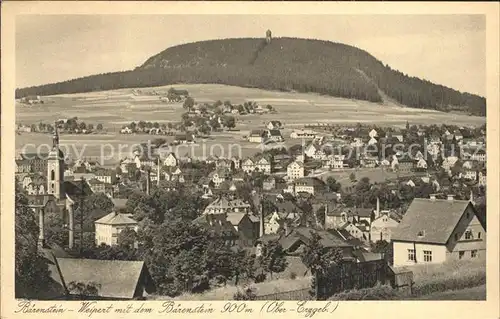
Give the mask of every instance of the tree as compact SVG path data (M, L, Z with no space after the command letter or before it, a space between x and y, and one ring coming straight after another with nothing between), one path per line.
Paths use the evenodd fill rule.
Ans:
M103 129L103 125L100 123L96 125L98 126L96 127L98 131L102 131Z
M326 183L329 189L329 191L333 192L337 192L341 189L341 185L339 182L338 183L334 177L331 176L327 178Z
M94 296L98 296L99 294L99 290L101 289L101 285L94 282L82 283L84 282L77 282L73 281L68 283L68 289L70 293L79 297L79 299L84 299L87 297Z
M94 130L94 126L91 122L90 124L88 124L87 128L89 129L87 130L93 131Z
M385 260L391 265L393 264L393 250L392 243L388 243L388 242L384 240L380 240L376 242L371 244L372 252L377 253L382 253Z
M28 201L25 195L17 184L15 186L15 294L16 298L39 298L41 294L49 289L50 274L48 268L47 262L43 257L38 254L37 241L39 231L36 220L37 217L32 209L28 207Z
M118 235L117 240L117 244L120 246L130 248L134 247L137 239L137 234L133 229L129 228L124 228Z
M191 97L187 97L183 104L183 108L187 109L189 112L194 106L195 102L193 98Z
M271 241L264 244L262 248L262 252L258 259L258 261L263 270L270 273L272 279L272 274L282 272L285 270L288 265L283 249L282 245L277 241Z
M229 128L234 128L236 126L236 122L234 117L232 116L226 116L224 119L224 125Z
M352 172L349 176L350 181L352 182L356 181L356 176L354 172Z
M309 269L314 277L313 279L314 291L317 300L319 300L321 296L319 296L319 276L325 273L334 265L341 263L343 258L342 251L339 249L325 249L321 242L321 237L315 232L311 231L311 238L309 243L306 247L301 256L301 260Z

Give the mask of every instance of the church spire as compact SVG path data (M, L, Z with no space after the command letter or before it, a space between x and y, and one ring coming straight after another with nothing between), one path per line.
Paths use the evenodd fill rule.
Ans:
M59 140L58 129L58 125L57 120L54 124L54 128L53 141L53 148L58 148L59 146Z

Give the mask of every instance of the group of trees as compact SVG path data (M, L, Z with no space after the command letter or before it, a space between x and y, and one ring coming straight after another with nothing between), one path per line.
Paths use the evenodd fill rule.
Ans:
M142 66L130 71L102 74L46 85L16 90L16 98L34 94L43 95L84 92L123 88L157 86L176 83L215 83L275 90L311 92L335 96L380 102L382 99L377 90L377 86L390 97L401 103L412 107L436 109L444 111L456 109L485 117L486 111L486 99L479 96L461 92L414 77L409 76L391 68L364 51L351 46L325 41L285 38L277 38L263 48L261 39L231 39L204 41L172 47L148 59Z

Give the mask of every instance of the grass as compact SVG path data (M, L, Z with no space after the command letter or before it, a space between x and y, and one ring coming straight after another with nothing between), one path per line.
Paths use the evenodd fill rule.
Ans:
M381 106L376 103L300 93L279 92L212 84L195 84L191 85L175 85L174 87L187 89L197 102L210 102L230 100L234 104L242 103L248 100L255 101L263 105L270 104L277 109L278 114L272 114L236 116L238 132L214 134L212 139L195 146L191 156L201 157L221 154L219 144L224 148L224 155L229 155L229 144L239 144L240 154L231 154L243 157L249 156L259 151L257 145L243 140L243 136L253 129L264 128L264 123L271 120L279 120L285 124L283 132L287 147L302 141L289 139L291 131L306 124L325 122L344 124L368 123L384 126L404 126L407 120L412 124L453 123L458 125L485 124L485 118L445 113L429 110L405 108L393 106ZM119 135L119 129L125 124L139 120L163 123L179 121L184 110L181 104L168 104L160 102L158 96L136 97L132 94L132 89L119 90L44 97L45 103L29 107L16 103L16 123L29 124L42 122L51 123L60 118L76 117L95 126L100 123L108 130L109 135L65 135L61 136L61 143L68 146L71 156L97 157L101 155L101 143L108 143L116 149L121 144L126 149L133 144L156 138L149 135ZM16 149L20 150L26 143L51 145L50 135L22 133L16 137ZM149 91L166 92L170 86L140 90ZM180 149L178 155L184 156L188 150ZM120 158L118 153L109 162L115 162Z
M311 284L311 277L300 277L302 278L290 279L278 279L255 284L249 285L255 288L255 294L258 296L267 295L279 292L296 290L309 288ZM243 286L228 285L228 286L210 290L200 294L192 294L186 293L175 298L171 298L164 296L150 296L151 300L165 300L169 299L178 300L232 300L234 295L238 290L242 290Z
M419 297L414 299L419 300L486 300L486 285L482 285L475 287L462 289L460 290L452 290L441 292L431 294Z

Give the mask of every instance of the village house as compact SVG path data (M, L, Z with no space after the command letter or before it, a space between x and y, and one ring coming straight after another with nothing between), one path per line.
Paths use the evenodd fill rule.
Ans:
M374 138L378 137L378 133L377 130L373 129L368 133L368 135L370 138Z
M179 162L176 156L173 152L170 152L165 158L163 162L163 166L171 167L175 167L179 165Z
M254 166L253 164L253 169L251 168L250 163L245 160L243 167L244 172L251 172L255 170L268 174L270 174L272 170L272 161L268 158L265 156L260 156L260 158L255 158L257 159L253 160Z
M249 135L248 137L248 141L252 143L263 143L264 141L265 132L261 130L252 130Z
M311 158L318 159L316 160L320 160L326 157L326 155L320 144L315 143L311 143L305 148L304 153L305 155Z
M184 134L176 135L174 142L178 144L191 144L195 143L194 135L191 133L186 133Z
M287 177L289 180L293 180L297 179L302 178L304 177L305 173L304 163L296 160L291 163L287 166Z
M239 213L231 212L226 215L227 220L234 228L239 236L238 242L242 246L253 246L254 242L259 236L259 224L260 220L257 217L247 213Z
M421 171L423 171L427 170L428 166L426 160L422 158L420 158L420 159L416 161L416 170Z
M207 206L202 214L219 214L240 213L250 213L250 205L246 202L238 198L227 196L220 196Z
M278 143L284 141L284 139L279 129L274 129L270 130L267 130L266 133L266 140L269 141L277 142Z
M232 246L236 245L240 237L234 226L227 219L226 214L204 214L193 220L193 224L199 225L205 229L221 236L225 242L226 246Z
M482 257L486 255L486 234L484 222L479 219L471 201L456 200L450 195L447 200L436 199L432 194L430 199L415 198L412 202L399 225L393 230L392 239L394 251L394 266L405 266L423 263L442 263L448 260L471 259Z
M294 180L295 181L288 186L288 191L295 194L302 193L308 193L314 195L322 192L326 189L326 185L321 179L313 177L305 177Z
M324 168L333 169L340 169L344 168L344 163L345 155L335 155L331 154L333 155L328 155L323 161L323 166Z
M374 137L372 137L368 140L367 145L376 145L378 142L376 138Z
M95 226L95 235L96 245L104 244L112 246L117 244L118 234L125 229L135 230L133 231L138 232L138 223L132 218L132 214L125 214L114 212L112 212L107 215L99 219L94 222Z
M116 174L113 170L105 169L102 169L95 171L95 178L101 182L107 184L113 184L116 179Z
M233 161L233 166L235 170L237 170L241 169L241 159L239 157L235 156L234 156L232 157L231 158L232 163Z
M470 160L481 162L486 162L486 152L484 149L480 149L471 154Z
M177 181L181 183L185 183L185 178L183 173L181 169L178 167L171 167L167 166L162 168L163 172L164 180L173 182Z
M228 181L231 176L231 170L225 167L220 167L222 168L218 168L214 171L209 174L209 177L213 183L215 187L215 188L219 188L224 181Z
M216 164L216 168L224 168L232 171L233 169L234 171L234 163L232 160L228 159L219 158L221 159L217 159L215 163Z
M132 134L133 132L133 130L127 126L123 127L120 131L121 134Z
M359 148L364 146L364 142L362 138L357 137L355 138L354 138L352 142L350 144L351 147L355 148Z
M253 159L249 158L248 158L244 160L243 159L242 165L242 169L245 173L249 173L249 174L255 170L255 163Z
M382 241L391 242L391 235L394 229L398 226L401 219L399 215L392 211L384 210L379 212L378 214L376 210L374 219L371 223L370 228L370 240L373 242Z
M275 189L276 185L276 179L274 176L270 176L264 180L263 183L263 189L267 191L269 191Z
M99 180L95 178L94 179L88 180L86 180L87 183L94 193L105 193L106 188L104 183Z
M351 236L359 240L364 243L368 241L369 239L369 226L364 223L356 223L346 222L337 229L340 231L345 231Z
M298 138L305 139L314 139L317 135L317 133L312 130L307 130L301 129L303 130L295 130L290 134L290 138L295 139L300 139Z
M486 170L487 169L484 169L478 172L478 185L481 186L486 186L487 179Z
M415 161L405 156L404 158L399 159L397 169L397 171L405 173L413 171L416 164Z
M278 130L282 129L282 123L279 121L269 121L266 126L268 130Z
M451 172L451 169L455 164L458 160L458 157L454 156L450 156L443 159L442 165L443 169L449 173Z
M370 154L366 154L365 156L364 154L360 160L360 163L361 167L368 168L373 168L377 166L379 162L378 159L378 157L369 155Z

